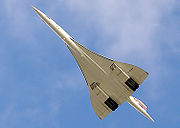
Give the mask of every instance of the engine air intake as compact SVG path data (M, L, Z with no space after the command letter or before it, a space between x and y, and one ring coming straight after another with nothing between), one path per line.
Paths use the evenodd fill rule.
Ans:
M110 97L104 102L112 111L114 111L118 108L118 104Z
M136 84L136 80L135 82L132 78L129 78L125 83L128 87L134 91L138 88L139 88L139 84L137 82Z

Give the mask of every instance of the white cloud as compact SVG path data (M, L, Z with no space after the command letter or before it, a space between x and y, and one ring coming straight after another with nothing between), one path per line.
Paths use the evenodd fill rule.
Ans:
M67 7L69 11L73 12L80 19L88 19L90 23L102 29L98 31L99 38L97 42L96 46L101 46L101 50L105 50L105 54L119 60L126 58L123 60L128 60L128 64L132 62L145 67L151 72L150 74L153 79L151 79L151 87L146 88L153 88L154 90L158 90L157 82L156 78L158 77L162 67L161 60L161 56L162 52L160 46L153 41L156 37L156 33L159 28L160 24L161 17L171 11L174 4L174 0L165 0L161 1L153 0L146 1L142 0L135 0L137 1L129 0L97 0L99 1L93 0L89 1L81 0L55 0L54 2L46 1L47 11L53 14L55 12L56 17L60 16L59 15L58 9L63 7ZM10 28L16 36L26 39L27 37L23 37L22 33L26 33L31 40L35 38L30 24L29 13L27 6L29 3L29 11L30 9L30 2L20 2L17 0L9 0L4 2L4 6L7 10L7 17L10 21ZM69 81L69 83L73 88L72 84L77 84L75 79L74 81ZM16 6L17 2L19 7Z
M15 0L4 0L2 1L3 9L3 13L5 17L3 18L6 20L7 30L4 31L8 31L9 35L19 39L21 40L28 41L34 41L35 37L34 39L33 28L35 28L31 25L33 20L35 20L31 17L30 13L31 15L30 11L32 11L31 5L29 1Z
M149 97L154 97L154 99L158 99L162 96L163 92L158 92L160 87L160 73L164 67L162 61L161 55L162 57L163 52L160 45L156 40L156 35L159 30L161 26L161 18L165 15L169 14L173 8L175 1L173 0L166 0L162 1L150 0L149 1L139 0L135 1L131 0L110 0L112 1L104 0L100 0L96 1L94 0L90 1L76 0L77 1L71 0L56 0L57 2L56 6L53 6L53 10L57 9L58 11L59 6L63 4L66 7L78 17L80 24L84 21L89 22L92 26L96 26L101 29L94 33L98 34L98 39L95 45L99 47L99 50L104 50L105 52L104 54L119 60L125 60L129 63L137 64L137 66L144 67L150 72L150 78L149 82L150 86L145 87L146 91L149 95ZM60 15L56 13L57 17Z
M92 1L72 0L68 0L70 1L65 1L65 3L69 9L75 11L73 12L80 13L76 16L83 19L87 18L91 20L91 24L100 27L98 44L96 44L102 48L99 48L105 50L105 54L120 60L124 58L129 61L128 63L134 62L138 65L146 67L150 73L150 86L146 86L146 90L149 95L155 99L159 99L160 95L164 93L159 92L161 75L162 69L164 68L161 56L162 56L163 52L161 48L160 43L158 44L156 40L156 35L159 30L161 26L161 18L165 15L170 13L174 5L175 1L173 0L166 0L162 1L152 0L147 1L141 0L135 0L137 1L129 0L112 0L110 1L106 0Z
M162 58L163 50L158 42L155 41L157 32L162 32L158 29L161 27L161 19L164 15L168 15L175 4L175 0L164 0L162 1L152 0L147 1L141 0L68 0L40 1L45 3L47 10L43 10L42 7L34 4L30 1L14 0L3 0L3 7L5 19L7 20L8 32L12 36L16 37L24 42L28 41L32 44L36 38L33 30L36 26L38 31L39 24L35 26L32 23L35 17L40 22L39 18L31 8L32 4L46 13L51 17L51 14L58 18L63 14L70 18L68 14L72 13L77 16L79 23L76 25L80 26L85 22L89 22L85 25L91 25L98 28L96 34L98 34L96 42L88 42L93 43L97 46L97 51L105 51L104 54L119 60L119 61L124 60L124 62L132 63L146 68L150 73L150 77L148 77L149 85L145 85L147 82L143 84L145 93L147 93L148 97L158 102L165 93L161 88L162 84L160 84L162 77L162 69L166 68L166 72L171 73L167 67L163 65ZM85 82L77 69L68 69L65 73L60 71L57 65L44 66L45 61L49 60L51 61L55 60L47 57L55 54L44 53L48 50L43 48L44 51L37 55L39 48L35 49L32 48L28 53L27 62L28 63L32 62L35 66L33 71L37 70L37 73L41 72L46 68L45 74L46 78L43 77L44 73L40 74L43 78L34 81L41 80L45 82L40 82L45 90L42 92L49 92L41 97L47 96L47 100L50 96L49 102L46 102L49 113L48 114L44 107L43 111L40 103L45 101L36 98L39 104L34 108L28 107L19 112L16 111L16 103L9 104L9 100L7 107L1 112L0 121L5 123L1 125L7 125L11 122L9 118L18 120L29 118L34 119L38 117L39 119L37 123L50 118L48 117L57 117L61 110L61 101L60 97L56 97L56 95L64 95L59 93L63 89L69 89L76 91L86 88ZM172 44L169 44L175 52L179 52L180 50L179 44L176 42ZM59 10L61 8L67 9L67 12L62 14ZM19 95L15 100L16 101L19 99ZM9 62L4 59L1 61ZM64 21L67 22L72 23L72 21ZM7 66L1 66L5 67L10 70ZM5 52L6 48L2 51ZM35 16L31 16L32 13ZM42 69L38 70L38 67ZM26 96L23 93L22 96Z

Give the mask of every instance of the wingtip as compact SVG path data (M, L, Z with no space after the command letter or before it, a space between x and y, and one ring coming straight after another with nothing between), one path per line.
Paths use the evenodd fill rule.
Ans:
M97 117L101 120L103 119L99 116Z

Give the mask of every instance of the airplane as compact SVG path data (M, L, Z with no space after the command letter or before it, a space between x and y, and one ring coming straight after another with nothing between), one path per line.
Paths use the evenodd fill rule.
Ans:
M133 65L115 61L102 56L95 53L91 51L77 42L57 24L53 20L47 16L42 12L36 8L32 7L45 23L62 39L72 54L80 68L87 84L89 91L92 106L97 116L101 119L105 118L109 114L117 109L119 105L126 101L138 111L142 114L149 119L154 122L154 121L151 117L147 112L147 106L138 99L130 95L138 89L140 84L145 80L148 75L148 73L142 69L138 67Z

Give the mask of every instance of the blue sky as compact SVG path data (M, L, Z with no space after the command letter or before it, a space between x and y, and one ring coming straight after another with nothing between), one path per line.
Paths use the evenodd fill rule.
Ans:
M153 0L110 0L45 0L41 1L27 0L0 0L0 26L1 30L0 47L0 128L19 128L23 127L28 128L61 128L84 127L90 128L94 127L103 128L114 128L125 127L130 128L135 127L148 128L170 128L180 128L180 104L179 100L180 96L179 86L180 80L180 21L180 12L179 8L180 4L179 0L165 0L161 1ZM72 56L62 41L44 24L31 7L32 5L41 10L55 21L67 31L74 39L93 51L115 60L136 65L146 70L150 74L142 85L133 95L143 101L148 107L148 111L155 120L154 124L140 114L127 103L122 104L118 109L103 120L99 120L93 111L91 105L87 86L80 70Z

